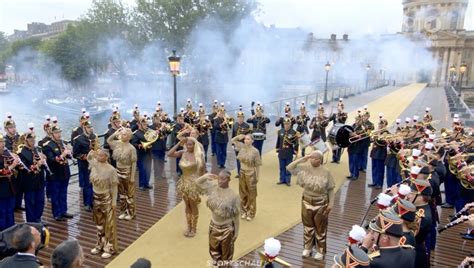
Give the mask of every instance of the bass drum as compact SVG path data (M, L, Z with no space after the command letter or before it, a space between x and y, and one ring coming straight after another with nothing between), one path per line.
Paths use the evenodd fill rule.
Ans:
M329 141L332 145L337 146L341 148L345 148L349 146L350 144L349 140L350 136L350 134L355 131L354 130L352 126L338 123L336 123L331 129L329 133L328 138Z

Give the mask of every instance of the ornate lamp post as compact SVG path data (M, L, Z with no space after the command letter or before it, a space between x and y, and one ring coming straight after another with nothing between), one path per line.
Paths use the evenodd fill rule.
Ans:
M456 68L454 64L450 66L449 69L449 74L450 76L449 81L450 85L453 85L453 77L456 70Z
M176 50L172 50L173 54L172 55L168 57L170 71L173 77L173 88L174 106L173 113L174 111L174 116L176 119L177 115L177 76L179 75L180 71L180 57L176 55Z
M326 72L325 85L324 98L324 102L327 103L328 101L327 97L328 81L328 74L331 69L331 64L328 62L327 62L324 67Z
M367 73L366 71L366 82L365 89L367 92L368 86L368 82L369 72L371 68L370 64L367 64L366 69Z

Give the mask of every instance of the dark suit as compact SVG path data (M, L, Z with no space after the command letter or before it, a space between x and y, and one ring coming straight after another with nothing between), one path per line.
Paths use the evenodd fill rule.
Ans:
M166 146L167 138L170 133L167 129L161 129L157 141L152 144L151 151L154 174L155 179L156 178L160 178L165 175L164 174L164 167L166 150ZM157 125L153 124L149 127L154 130L155 130L159 129Z
M20 187L21 180L20 178L16 178L14 174L16 186L15 184L16 190L15 208L21 208L23 198L24 194L21 190ZM13 149L14 144L18 144L20 136L17 132L13 137L8 135L4 135L5 143L5 147L11 152L16 153L18 153L13 151L14 147Z
M199 136L197 140L203 145L204 149L205 160L207 163L207 156L208 148L210 143L209 138L209 130L210 128L212 133L212 125L210 121L206 119L204 123L202 123L198 121L196 125L196 127L199 133Z
M252 124L252 133L256 133L260 132L261 133L266 134L266 124L270 123L270 119L267 117L263 116L257 117L259 116L255 116L255 117L247 119L247 123ZM253 144L255 148L259 150L260 155L262 154L263 144L265 139L261 140L254 140ZM251 112L253 116L255 113L253 109L252 108Z
M30 172L24 169L20 171L19 176L22 178L20 186L25 195L25 206L26 222L41 222L41 218L43 213L45 201L44 194L45 179L46 173L44 166L39 167L34 165L34 161L35 155L38 156L38 152L37 148L31 149L24 146L19 155L23 163L28 167L30 167Z
M38 259L34 256L30 255L21 255L17 253L17 254L14 255L6 258L1 261L0 262L0 268L34 268L42 266Z
M420 267L415 265L415 251L413 248L406 246L408 247L381 248L379 251L380 255L372 258L370 262L370 267L396 268L400 267L409 268Z
M370 154L372 166L372 184L376 185L377 186L383 186L383 182L385 173L385 167L384 163L387 156L387 145L385 141L381 140L375 140L373 143L372 148ZM386 133L387 131L382 132Z
M424 212L424 216L421 221L418 233L415 237L416 241L416 248L415 246L416 254L416 261L415 265L420 268L429 267L429 259L430 254L426 246L426 241L428 238L431 231L432 219L431 209L429 204L425 204L427 205L417 207L417 211L423 208Z
M48 183L51 184L51 196L53 217L60 217L67 213L67 190L69 183L70 175L70 169L68 164L67 159L62 160L58 158L61 154L61 143L57 143L56 141L51 140L46 142L43 151L47 158L47 162L52 174L48 177L49 181Z
M278 136L276 145L276 149L278 153L280 172L280 183L285 183L289 184L291 181L291 174L287 171L286 167L293 161L293 156L297 154L298 148L298 140L294 138L296 134L296 130L290 129L287 131L284 129L280 129L278 132Z
M362 148L361 155L361 159L359 162L359 169L362 170L367 170L368 156L370 144L370 138L366 138L366 139L361 140L361 150ZM368 120L362 123L365 132L367 132L367 130L374 130L374 125Z

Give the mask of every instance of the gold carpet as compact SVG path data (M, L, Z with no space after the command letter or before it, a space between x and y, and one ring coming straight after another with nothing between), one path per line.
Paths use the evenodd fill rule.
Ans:
M203 198L200 208L200 214L196 237L190 239L183 236L185 223L184 216L184 207L182 203L178 205L153 226L111 262L107 267L129 267L137 258L144 257L150 260L154 267L208 267L208 261L210 257L208 251L208 229L210 218L210 213ZM265 239L276 236L301 222L300 210L301 188L294 183L291 187L276 185L279 175L277 153L273 150L263 155L263 165L258 186L257 215L252 222L241 221L239 234L235 247L234 259L237 259L252 251L262 244ZM385 118L392 123L410 104L426 84L413 84L399 89L368 104L368 108L372 115L372 121L376 122L379 112L383 112ZM336 180L337 190L345 181L348 174L347 154L344 155L339 165L328 163L328 167ZM238 194L238 180L232 178L231 186ZM352 122L356 112L354 111L349 114L348 124Z

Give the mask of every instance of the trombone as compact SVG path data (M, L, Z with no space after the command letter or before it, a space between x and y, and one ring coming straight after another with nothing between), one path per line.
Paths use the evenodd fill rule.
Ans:
M383 132L387 130L387 127L385 127L380 129L372 131L371 130L367 130L360 134L356 136L350 137L349 140L350 143L354 143L365 139L382 135Z

